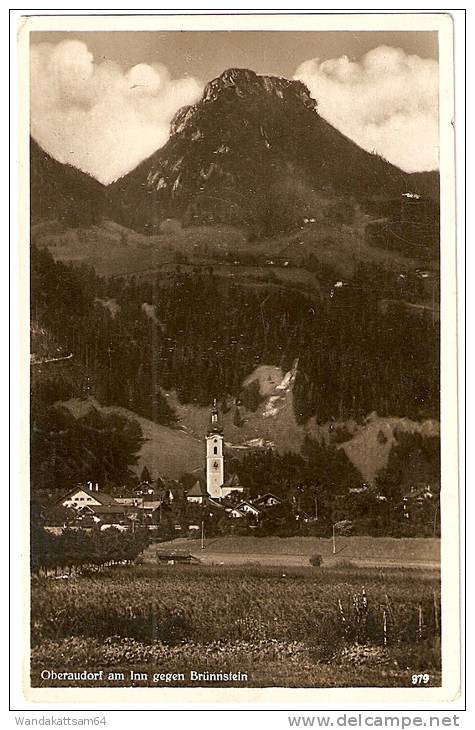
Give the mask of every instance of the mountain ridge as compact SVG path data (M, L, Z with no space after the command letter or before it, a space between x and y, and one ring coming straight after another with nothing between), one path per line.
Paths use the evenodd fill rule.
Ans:
M222 222L231 223L240 222L260 235L271 233L271 227L283 230L296 224L304 215L341 196L362 200L373 195L397 196L411 189L417 193L437 195L438 173L406 173L377 155L368 153L318 115L318 103L303 83L278 77L261 76L247 69L229 69L206 85L202 97L196 104L181 108L171 121L171 136L166 144L140 163L136 168L107 187L107 196L122 222L129 221L135 229L156 230L164 218L175 217L186 223Z
M46 220L56 219L70 227L94 223L102 215L105 200L104 195L105 187L93 177L71 165L60 162L44 150L34 138L30 136L30 210L31 224Z
M368 197L395 197L408 190L434 198L438 198L439 176L437 171L406 173L377 155L365 151L320 116L317 102L302 82L274 76L259 75L248 69L231 68L206 84L201 100L177 111L171 122L169 140L127 174L107 186L74 166L60 162L49 154L32 137L30 141L31 223L53 218L71 227L93 223L105 215L130 228L147 233L156 233L166 218L177 218L185 225L222 223L242 226L258 238L298 226L304 218L317 216L330 207L343 204L350 212L355 200L361 203Z

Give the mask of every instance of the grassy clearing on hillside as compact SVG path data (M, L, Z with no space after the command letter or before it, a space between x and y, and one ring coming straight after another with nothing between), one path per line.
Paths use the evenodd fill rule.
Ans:
M82 261L94 265L98 273L108 276L138 272L156 267L158 272L165 263L173 263L175 254L188 257L192 264L202 264L207 260L211 263L216 256L236 258L254 255L264 262L277 257L287 260L291 266L300 263L303 258L313 254L323 266L330 267L343 276L351 278L357 265L362 262L372 263L393 271L413 269L422 264L433 267L435 262L427 262L421 250L421 258L409 258L396 251L390 251L371 246L364 239L364 232L357 227L340 224L315 223L289 233L259 241L249 241L245 231L234 227L224 225L192 227L148 237L106 220L100 224L83 229L68 230L40 227L33 228L33 234L38 245L48 247L56 258L63 261ZM240 272L242 267L236 266L236 272ZM284 277L295 276L287 272Z
M116 414L137 421L141 427L144 440L138 455L138 463L132 469L139 475L145 464L153 474L160 474L166 477L177 479L186 471L193 471L201 467L204 462L204 446L203 442L179 429L172 428L156 423L120 406L102 406L95 398L82 399L72 399L63 403L78 419L92 408L96 409L102 414Z
M129 673L130 668L151 673L160 669L170 672L209 671L247 671L250 677L244 686L411 686L411 673L423 670L432 674L432 683L440 683L440 588L438 575L426 571L353 569L294 569L284 575L277 569L249 567L240 570L199 566L139 566L106 571L98 577L87 576L61 581L41 579L33 582L31 609L32 643L32 683L39 686L42 668L64 671L107 669ZM127 677L121 685L132 686Z

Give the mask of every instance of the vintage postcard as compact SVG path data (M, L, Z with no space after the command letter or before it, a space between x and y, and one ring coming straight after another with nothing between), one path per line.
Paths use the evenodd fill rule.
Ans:
M23 295L31 316L24 323L27 480L23 483L25 604L24 692L29 699L52 702L267 702L292 700L451 701L459 695L460 673L457 434L454 128L452 18L446 14L335 14L28 17L19 21Z

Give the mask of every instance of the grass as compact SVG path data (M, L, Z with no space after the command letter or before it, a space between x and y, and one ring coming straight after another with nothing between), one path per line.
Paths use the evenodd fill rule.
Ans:
M440 538L394 538L359 536L351 537L338 536L336 542L337 551L336 558L342 560L348 560L362 558L379 560L384 559L405 562L409 561L438 562L440 558ZM309 556L320 553L324 558L332 557L332 540L327 538L307 537L263 537L228 536L224 537L212 538L205 542L205 552L213 553L232 554L236 553L252 555L261 554L302 555ZM173 541L173 546L191 549L194 544L183 537Z
M359 262L374 263L388 270L397 271L416 268L422 261L424 265L435 266L434 262L427 262L423 251L417 251L419 258L409 258L400 252L381 249L370 245L364 241L364 234L360 228L333 223L321 222L274 237L258 241L248 241L245 230L225 225L189 227L179 231L163 233L148 237L104 219L100 224L83 229L70 230L40 225L34 227L32 233L38 245L47 245L55 257L65 261L83 261L93 265L100 274L109 275L129 274L155 268L159 270L166 264L174 263L174 254L178 252L187 256L192 264L202 264L206 261L219 265L219 257L228 256L234 260L247 255L257 256L263 262L279 257L289 261L290 266L300 264L303 258L313 254L323 266L332 268L342 276L350 278ZM296 277L299 282L302 274L279 271L279 276L285 281ZM234 269L237 276L241 267L237 265Z
M154 473L166 474L170 478L178 479L186 471L192 471L201 466L204 461L204 446L203 442L189 434L177 429L158 424L135 413L119 406L103 406L95 399L91 397L86 400L71 399L63 404L78 418L92 408L99 410L102 414L118 414L137 421L140 425L145 440L140 450L138 464L134 468L138 476L145 464Z
M41 670L72 671L109 668L126 673L124 684L129 687L128 670L180 672L199 671L241 671L250 674L246 686L410 686L410 673L423 669L440 682L440 652L438 647L439 607L439 576L432 571L400 569L375 570L344 566L333 568L298 568L285 571L259 566L234 568L203 566L143 566L105 571L99 578L86 576L60 581L41 579L32 584L32 683L45 686L40 677ZM387 632L383 630L383 614L386 618Z

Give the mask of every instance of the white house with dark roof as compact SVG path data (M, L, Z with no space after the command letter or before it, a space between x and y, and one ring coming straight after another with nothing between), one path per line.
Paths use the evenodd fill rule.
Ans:
M257 521L261 514L261 510L249 502L241 502L229 512L231 517L254 517Z
M282 504L284 501L272 493L269 492L253 500L252 504L259 508L264 508L276 506Z
M115 499L110 495L104 492L100 491L97 483L88 482L87 486L79 485L72 489L65 495L58 499L56 503L68 508L77 508L83 506L90 505L101 506L118 505Z
M244 512L240 509L238 507L234 507L233 509L229 511L229 517L232 518L238 519L245 518L246 516L245 512Z
M122 505L98 505L86 504L75 508L77 514L76 523L87 523L114 526L127 526L129 522L126 508Z

